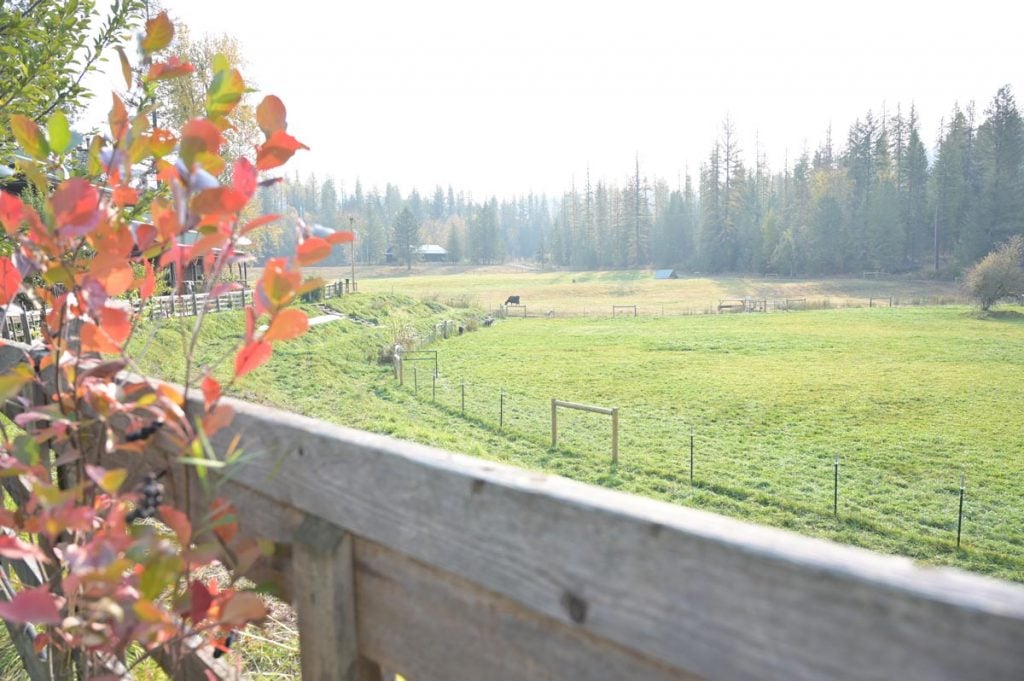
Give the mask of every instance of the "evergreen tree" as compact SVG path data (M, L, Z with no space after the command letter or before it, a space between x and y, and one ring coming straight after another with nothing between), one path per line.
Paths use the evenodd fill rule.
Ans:
M972 231L964 236L962 250L965 261L971 261L983 255L1011 236L1024 230L1024 123L1009 86L1003 86L997 93L986 111L987 118L977 131L977 161L979 185Z
M415 249L419 244L419 223L410 208L404 207L398 217L394 226L394 245L397 257L406 262L408 270L411 266L415 253Z

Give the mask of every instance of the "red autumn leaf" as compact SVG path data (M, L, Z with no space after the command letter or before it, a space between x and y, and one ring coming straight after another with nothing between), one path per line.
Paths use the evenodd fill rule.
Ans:
M242 228L240 233L243 235L248 233L260 227L275 221L280 218L280 215L274 214L270 214L266 215L263 215L249 222Z
M220 621L225 624L240 626L250 622L254 622L264 619L267 613L266 607L261 597L254 592L243 591L233 594L229 601L222 607Z
M211 521L214 531L225 544L229 544L236 535L238 530L237 515L235 508L231 503L222 497L218 497L211 503Z
M47 584L35 588L22 591L16 594L13 599L8 602L0 602L0 618L16 624L60 624L62 620L59 610L59 598L50 592Z
M109 354L117 354L121 352L121 347L116 343L102 330L96 325L90 322L86 322L81 325L80 332L81 346L83 352L97 352Z
M31 119L19 114L10 115L10 122L12 131L19 144L26 153L33 158L41 161L47 159L50 149L42 129Z
M131 332L131 323L130 316L127 310L119 307L108 307L103 308L100 313L100 324L103 331L114 341L118 343L123 343L127 339Z
M154 291L156 282L154 269L150 261L146 259L144 267L145 270L144 277L140 286L140 296L143 301L148 300L152 295Z
M235 162L233 170L232 180L234 189L249 199L255 194L257 183L257 171L254 165L246 158L242 157Z
M263 274L257 285L257 292L265 295L268 306L272 310L282 307L291 301L297 293L297 289L301 286L301 272L289 269L287 261L283 258L271 258L265 265Z
M187 548L190 543L192 531L192 527L186 515L182 512L168 505L160 505L158 509L159 511L161 520L175 533L182 548Z
M21 199L9 193L0 191L0 223L8 234L15 234L23 222L25 215L25 208Z
M154 18L147 21L145 34L141 42L141 47L144 53L149 54L166 48L172 41L174 34L174 30L173 25L168 16L166 10Z
M72 178L60 184L52 196L51 203L58 228L62 233L68 236L79 236L95 227L99 220L99 194L95 187L82 178Z
M260 170L265 170L274 168L284 164L292 157L298 149L310 149L280 128L272 134L263 145L258 146L256 167Z
M326 236L325 239L329 244L334 245L352 242L355 240L355 234L350 231L336 231L331 234Z
M204 396L204 403L207 409L221 397L221 385L216 379L209 375L206 375L201 384L201 389Z
M177 56L172 56L165 62L158 62L151 65L146 77L147 81L154 81L172 79L187 75L195 71L194 66L190 63L181 61Z
M47 562L49 560L38 546L24 541L12 535L5 535L0 535L0 556L12 560L22 560L28 558L43 562Z
M157 157L163 157L173 151L177 143L177 138L170 131L162 129L155 129L150 133L149 140L150 151Z
M270 139L271 135L279 130L285 130L287 126L286 119L286 110L282 101L276 95L267 95L257 107L256 111L257 123L267 138Z
M260 341L248 345L242 348L236 357L235 368L235 376L240 377L254 370L269 360L272 354L272 350L270 344L266 342Z
M200 192L193 197L191 207L197 213L207 215L213 215L237 213L245 206L249 198L232 188L228 187L219 187L214 189L208 189Z
M180 152L183 159L190 167L197 154L204 152L213 154L217 154L223 141L222 133L213 123L206 119L196 118L186 123L181 132Z
M2 257L0 260L0 305L7 305L19 291L22 280L22 276L14 265L10 258Z
M329 243L322 238L316 237L311 237L302 242L296 249L296 257L300 265L305 266L309 266L321 261L330 255L331 247Z
M137 204L139 199L138 191L131 187L123 184L114 188L112 195L112 200L115 206L133 206Z
M289 340L300 336L308 330L308 317L304 311L294 308L287 308L279 312L272 320L266 332L262 335L262 341L267 342Z
M212 436L222 429L230 425L233 420L235 413L234 409L226 404L218 404L214 409L205 415L202 421L203 429L208 436Z
M190 586L190 605L189 616L194 625L200 623L206 616L213 601L212 595L205 585L197 580L193 580Z
M126 107L120 97L116 94L112 94L112 107L108 117L109 122L112 135L115 142L120 141L122 137L128 129L128 115Z
M245 339L246 345L253 341L255 329L255 325L257 314L254 306L249 306L245 308L245 325L246 323Z

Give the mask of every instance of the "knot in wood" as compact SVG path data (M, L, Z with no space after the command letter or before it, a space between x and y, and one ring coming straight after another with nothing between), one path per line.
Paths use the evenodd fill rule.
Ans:
M567 590L564 593L561 600L562 604L566 609L571 620L577 624L583 624L586 618L588 605L586 601L580 597Z

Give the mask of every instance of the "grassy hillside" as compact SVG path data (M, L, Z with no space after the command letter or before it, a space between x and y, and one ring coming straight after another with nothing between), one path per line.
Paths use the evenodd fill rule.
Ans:
M442 357L435 402L427 365L408 365L405 387L397 387L388 368L375 363L376 348L437 321L468 316L472 312L396 295L358 295L328 303L355 318L315 327L303 338L280 347L271 363L245 379L236 392L241 397L340 423L821 536L1024 581L1024 504L1017 485L1024 470L1024 415L1012 407L1023 399L1024 314L978 317L969 308L870 309L762 315L596 319L512 319L435 345ZM551 396L621 408L620 464L610 465L608 418L573 412L560 414L563 436L558 450L549 449ZM167 349L178 344L172 320L155 332L145 359L145 369L180 381L182 366ZM242 331L237 313L213 315L200 359L214 362ZM964 551L954 550L959 474L966 471L968 488ZM840 519L832 518L832 456L841 455ZM696 431L696 485L688 484L689 426ZM504 424L499 429L499 392L506 390ZM466 415L461 414L461 382L466 381ZM414 394L412 367L417 366L418 394Z

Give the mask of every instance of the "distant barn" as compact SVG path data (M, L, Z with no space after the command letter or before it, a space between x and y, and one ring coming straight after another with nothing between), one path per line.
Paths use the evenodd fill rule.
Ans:
M419 258L426 262L445 262L448 258L448 251L439 245L431 244L425 244L418 247L415 252Z
M677 273L674 269L663 269L655 271L654 278L657 280L678 279L679 277Z

